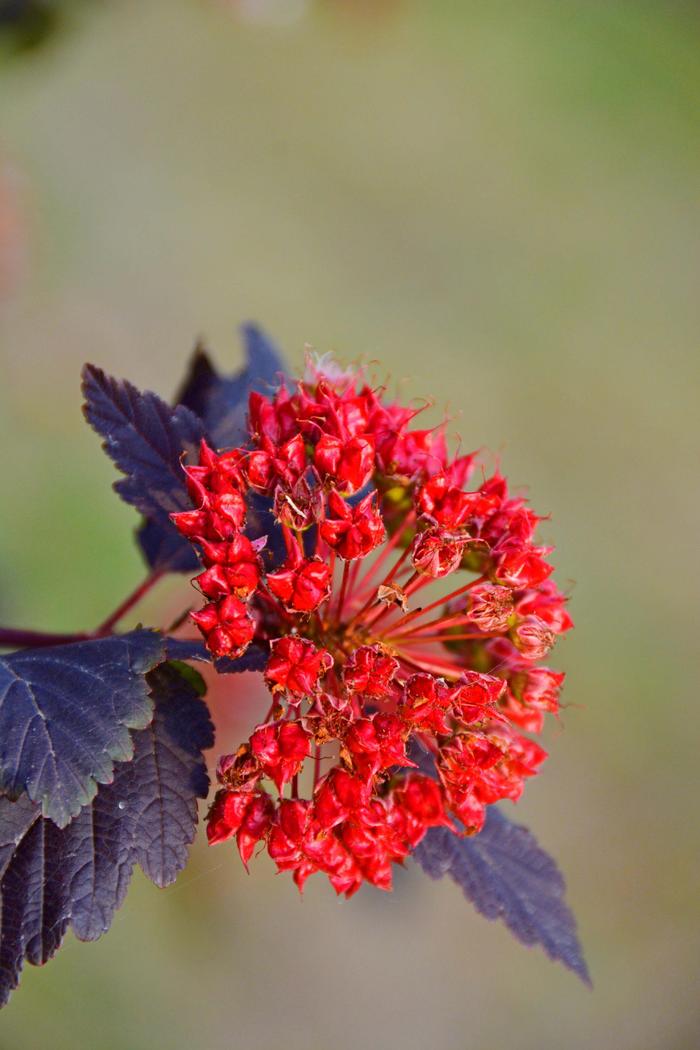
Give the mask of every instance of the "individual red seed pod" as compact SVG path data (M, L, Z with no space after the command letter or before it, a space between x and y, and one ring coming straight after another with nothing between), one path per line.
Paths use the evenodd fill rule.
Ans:
M200 542L201 538L218 539L218 535L213 528L208 512L201 510L193 510L170 514L170 519L181 534L194 542Z
M250 487L255 490L266 494L270 492L276 478L273 455L266 449L255 449L247 454L244 468L245 476Z
M469 619L473 623L481 630L486 633L507 631L514 609L513 593L510 588L488 583L484 583L470 590L467 599L465 612Z
M299 721L293 722L274 722L257 727L250 739L251 753L257 759L264 774L273 780L278 791L299 772L305 759L309 754L310 735L302 726Z
M443 794L439 784L433 778L420 774L412 773L392 791L392 800L394 807L403 811L404 819L402 830L402 835L413 849L420 842L430 827L444 826L455 829L445 810Z
M287 560L281 570L267 575L267 585L271 593L278 598L289 612L298 613L312 613L329 596L331 588L331 571L329 566L318 557L304 558L299 545L295 542L291 547Z
M234 490L227 493L211 496L208 509L211 524L217 535L222 539L231 539L243 528L246 518L246 506L244 498L240 492Z
M526 617L515 626L511 633L512 640L525 659L535 661L544 657L551 649L556 639L555 634L545 622L538 616L531 615Z
M256 792L246 810L236 836L237 844L242 861L247 871L249 861L256 845L265 838L271 824L274 808L272 801L265 792Z
M314 814L321 827L329 829L346 819L350 814L366 807L370 799L372 790L371 786L364 778L355 776L341 766L334 766L317 785L314 795Z
M566 608L567 599L559 590L553 580L547 579L534 589L525 591L519 595L516 605L516 611L521 618L530 615L536 615L545 622L555 634L562 634L569 630L573 627L573 622Z
M405 685L402 700L399 707L399 714L413 727L432 730L437 733L444 733L449 731L449 718L452 702L449 690L444 680L427 673L417 673L408 678Z
M208 597L216 599L231 593L243 600L249 598L257 588L260 582L262 569L259 553L261 546L260 541L252 542L242 533L235 533L228 542L214 543L203 541L201 545L207 570L195 579L202 592Z
M349 757L355 770L359 776L367 779L396 765L407 766L415 765L407 758L405 743L405 723L395 715L388 713L373 713L369 717L355 719L344 738L341 754Z
M553 567L544 560L543 554L549 553L549 548L527 548L508 550L498 556L495 572L496 582L502 582L514 588L522 589L536 586L544 581L553 571Z
M251 798L251 792L220 790L216 795L207 817L207 836L210 845L217 844L230 838L238 831Z
M547 758L547 753L539 744L516 732L512 728L501 725L490 730L491 737L497 741L503 752L503 757L498 764L485 771L481 788L482 796L488 804L504 798L516 801L521 797L526 779L537 774L540 764Z
M325 542L345 560L352 560L365 557L383 541L386 535L383 519L378 509L376 493L371 493L352 508L337 492L333 491L329 495L327 516L320 526L321 535Z
M387 429L381 436L379 463L384 473L411 479L443 470L448 460L447 446L443 428L408 431L401 426L396 429Z
M314 453L314 463L322 478L330 480L341 493L350 494L360 491L370 480L375 468L375 447L372 435L356 436L345 440L330 434L323 434L317 444Z
M250 791L233 791L223 790L218 792L207 817L207 833L209 844L213 845L225 841L235 835L242 860L246 867L256 843L264 837L270 825L273 809L272 801L266 793L260 790Z
M273 460L275 475L282 484L289 488L295 487L304 474L308 465L305 441L301 434L296 434L282 445L275 449L273 456Z
M333 658L327 650L318 648L311 642L297 636L288 636L272 640L270 644L271 654L265 672L265 679L273 693L280 690L287 691L290 695L290 702L297 703L305 696L310 696L318 690L321 677L333 667Z
M468 538L456 533L452 533L438 527L432 527L417 535L415 539L412 554L412 560L415 567L418 571L434 578L441 578L457 570L460 566Z
M250 391L248 402L248 429L252 438L259 440L265 437L275 444L280 444L290 436L294 429L293 419L286 420L283 406L288 402L289 395L283 386L278 394L271 398L256 391Z
M528 732L541 732L546 712L556 714L559 709L559 695L565 676L546 667L532 667L511 673L508 682L508 691L503 702L504 712L510 720Z
M302 477L291 488L279 483L274 490L273 509L275 517L280 524L295 531L303 531L309 528L322 518L324 501L323 493L316 475L314 479L315 472L312 467L312 478Z
M343 681L349 690L375 698L390 696L396 689L394 681L399 670L399 661L379 645L365 645L353 650L342 669Z
M443 471L428 479L417 493L416 502L419 512L430 517L436 524L449 529L456 529L465 525L480 509L480 494L464 492L461 487L453 483L448 472Z
M249 611L247 605L234 596L229 596L218 602L211 602L201 610L190 614L192 620L198 626L205 638L207 646L215 657L237 657L243 654L252 640L255 632L255 622Z
M522 676L518 676L518 682L512 685L513 692L526 704L544 710L554 712L558 711L558 696L566 675L544 667L532 667L523 672Z
M304 835L303 850L305 857L316 869L325 873L337 893L343 893L347 896L351 896L358 889L362 882L362 873L355 860L342 841L338 832L342 827L330 834L318 827L318 822L312 819ZM299 880L295 880L300 888Z
M506 682L501 678L467 669L463 674L459 682L448 691L454 716L462 723L468 724L488 718L501 718L497 705L506 688Z
M437 767L449 807L462 822L468 832L474 833L482 829L485 818L485 802L479 790L484 785L486 773L503 759L503 748L481 732L457 735L440 749Z

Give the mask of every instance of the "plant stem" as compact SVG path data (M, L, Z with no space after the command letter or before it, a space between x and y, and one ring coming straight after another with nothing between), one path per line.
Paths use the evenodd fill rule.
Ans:
M485 580L486 576L480 576L464 586L455 590L451 593L437 599L428 605L417 609L408 614L391 626L400 627L402 631L409 623L418 618L422 617L434 609L452 600L471 589Z
M415 511L412 511L390 539L386 543L383 549L373 564L372 564L360 583L361 597L365 597L369 583L375 576L405 534L407 528L413 524L415 520Z
M56 633L10 628L0 628L0 647L42 647L73 643L90 639L93 635L86 633Z
M94 632L94 637L103 637L111 634L114 626L147 594L163 575L163 570L154 570L105 620Z
M10 628L0 628L0 646L35 647L42 647L66 644L106 637L112 634L114 626L143 598L164 574L161 570L156 570L149 575L94 631L87 632L56 633Z
M351 566L349 561L345 561L343 569L341 586L340 591L336 615L336 622L340 624L347 591L349 575Z

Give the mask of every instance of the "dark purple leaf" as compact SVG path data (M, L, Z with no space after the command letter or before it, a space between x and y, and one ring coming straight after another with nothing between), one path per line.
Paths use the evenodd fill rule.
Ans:
M216 670L219 674L234 674L246 671L255 672L261 672L266 668L269 658L269 651L264 650L256 645L251 645L249 649L239 658L222 657L216 660L214 665Z
M183 639L166 636L164 640L167 659L186 662L199 662L212 663L212 656L203 641L196 639Z
M190 541L180 535L170 521L166 522L146 519L137 530L136 538L146 562L151 569L162 572L195 573L200 570L200 561Z
M95 940L108 929L126 893L135 862L159 887L171 883L185 864L197 821L197 799L208 793L208 779L201 751L213 744L213 730L206 707L193 686L167 663L147 676L156 706L152 725L134 734L134 761L116 765L113 783L99 786L95 799L63 830L41 815L40 809L23 796L15 802L0 797L0 1006L18 982L24 960L40 966L55 953L69 925L80 940Z
M238 673L249 671L263 671L269 658L269 653L256 645L251 645L243 655L235 659L225 657L212 661L212 657L203 642L195 639L178 639L170 637L166 637L164 642L167 659L187 662L192 661L214 663L215 668L219 674Z
M132 778L131 798L129 804L135 824L134 857L151 880L162 887L172 883L186 863L188 847L193 840L197 819L197 798L207 797L209 781L201 753L214 745L214 731L207 707L199 697L194 686L173 667L165 664L149 674L148 680L156 701L154 720L149 727L135 735L134 759L129 768Z
M19 843L36 817L39 809L24 795L14 802L7 798L0 796L0 881Z
M115 380L93 366L87 365L83 372L84 411L87 419L104 440L103 447L126 477L116 482L114 487L121 497L144 514L147 519L137 532L137 538L150 567L162 571L195 572L199 563L191 544L180 536L170 520L170 513L191 508L181 463L183 455L196 456L199 443L206 431L200 419L184 406L170 407L152 392L141 393L129 382Z
M100 786L96 798L65 829L60 829L23 795L16 803L0 797L0 838L9 838L16 827L22 828L19 838L15 832L15 849L9 856L0 881L0 1005L4 1005L12 989L17 986L24 959L37 966L45 963L58 948L70 923L80 940L94 940L109 928L116 910L123 901L133 869L132 844L134 826L127 809L120 808L126 794L123 771L130 769L129 763L117 766L114 784Z
M142 393L127 381L115 380L93 365L86 365L83 371L84 412L88 421L103 438L104 449L125 477L115 483L115 489L124 500L135 507L145 516L171 528L168 514L190 508L182 466L183 453L195 455L205 430L201 420L184 406L170 407L155 394L150 392Z
M139 630L126 635L44 648L22 650L0 658L0 792L16 798L25 791L59 827L64 827L95 795L98 783L108 783L113 778L114 762L130 760L134 751L130 730L143 728L151 722L153 706L144 675L163 659L163 638L153 631Z
M247 503L247 523L245 531L251 541L262 536L267 536L267 542L261 553L266 571L271 571L281 566L286 557L286 548L282 530L273 513L273 504L270 499L252 491L248 496ZM304 534L306 543L310 543L309 538L312 531L315 535L315 526Z
M590 978L577 935L575 920L564 899L565 887L564 879L552 858L541 848L529 830L508 820L500 811L490 805L484 830L472 837L461 837L445 828L431 828L412 854L430 877L439 878L448 873L481 914L490 919L502 919L514 935L527 946L540 944L551 959L560 961L589 985Z
M267 392L276 386L285 369L279 353L259 329L251 324L242 329L246 363L242 369L230 376L223 376L214 367L207 353L201 345L196 348L186 377L176 398L176 403L184 406L202 420L204 428L217 448L229 447L245 443L247 439L246 420L249 393L253 390ZM151 568L169 572L196 572L199 562L191 544L180 536L169 521L161 518L146 521L136 535L146 561ZM279 533L279 528L274 521L270 523L263 507L252 504L250 508L250 530L257 536L273 528Z
M247 441L246 419L249 393L253 390L268 394L275 389L286 369L277 348L258 327L248 323L241 328L246 362L244 368L232 375L221 375L214 367L204 349L198 346L192 359L189 371L177 397L178 403L185 405L202 419L217 448L227 448L239 445Z

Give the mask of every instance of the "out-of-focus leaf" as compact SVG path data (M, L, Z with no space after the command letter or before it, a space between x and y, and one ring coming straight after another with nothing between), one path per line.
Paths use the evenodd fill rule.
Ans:
M240 445L247 441L246 420L249 393L253 390L269 392L276 386L285 369L281 356L269 339L255 325L245 325L242 330L246 365L232 375L220 375L201 344L195 350L186 377L176 397L176 404L184 406L200 419L212 443L218 448ZM199 562L191 544L178 533L170 521L161 517L143 523L136 536L146 561L152 569L170 572L196 572ZM281 534L262 497L249 500L249 534L259 536L269 532L271 539L267 557L271 566L279 564L280 546L276 541ZM184 477L180 476L186 508L190 505L184 489Z
M38 47L60 27L62 19L62 12L57 10L56 0L5 0L0 0L0 34L7 35L17 53L21 53L31 51Z
M115 762L131 759L134 750L130 730L143 728L151 722L153 705L144 675L163 659L163 638L153 631L139 630L120 636L16 652L0 658L0 792L15 798L25 792L58 826L63 827L94 797L98 783L108 783L113 776Z
M246 418L250 391L270 393L278 384L286 370L280 352L257 325L247 324L241 328L246 362L242 369L231 375L222 375L214 367L207 353L201 345L196 348L188 373L177 397L177 402L186 406L202 419L217 448L225 448L239 445L247 441Z
M565 882L553 859L541 848L529 830L508 820L500 811L490 805L483 831L471 837L461 837L446 828L431 828L412 854L428 875L436 879L448 874L482 915L490 919L502 919L514 935L526 946L540 944L551 959L561 962L590 985L590 978L576 930L575 919L565 900Z

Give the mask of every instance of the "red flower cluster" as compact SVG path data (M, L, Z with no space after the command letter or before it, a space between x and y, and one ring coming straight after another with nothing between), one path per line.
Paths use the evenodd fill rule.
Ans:
M361 375L328 376L319 369L291 390L284 385L272 396L250 395L248 445L218 454L203 443L199 465L185 467L194 510L172 516L179 529L198 546L205 568L195 581L208 603L192 616L214 656L240 656L252 643L270 652L265 677L273 699L267 716L236 753L222 757L218 770L220 789L209 814L208 831L212 844L235 836L245 865L258 843L264 843L279 869L291 871L300 889L310 874L323 871L337 891L352 895L364 881L390 889L393 863L403 861L431 826L446 825L473 835L483 827L486 806L503 798L516 800L545 757L543 749L520 731L539 732L546 712L556 712L563 675L538 665L558 636L572 626L563 597L550 578L549 549L534 542L538 518L498 473L470 487L475 456L450 457L443 429L412 429L415 411L388 400L383 389L372 389ZM249 495L267 498L286 546L283 564L272 565L265 538L245 531ZM435 778L418 771L413 758L428 751L435 764ZM451 575L455 583L443 597L426 597L428 587Z

